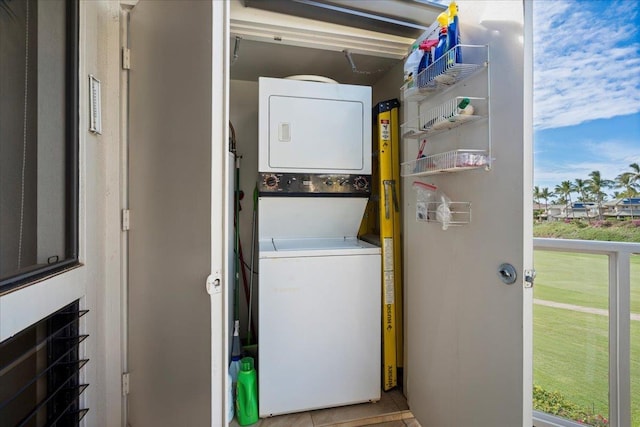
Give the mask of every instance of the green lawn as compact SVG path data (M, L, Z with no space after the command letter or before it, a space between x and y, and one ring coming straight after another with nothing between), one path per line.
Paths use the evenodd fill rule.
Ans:
M608 309L608 257L603 255L558 252L537 250L534 254L534 263L537 273L535 284L535 298L578 305L588 307ZM640 256L631 256L631 263L631 312L640 314Z
M608 318L605 316L534 305L534 383L550 391L558 391L569 400L588 410L608 416ZM534 262L538 274L534 290L535 298L595 308L606 309L608 305L608 260L606 256L596 255L541 251L535 251ZM632 321L631 333L632 426L640 427L640 321ZM631 263L632 282L631 299L632 312L640 313L640 256L633 256Z
M608 333L607 317L536 305L534 309L534 383L550 391L558 391L568 399L584 408L595 408L595 413L608 415Z
M604 309L608 308L608 258L603 255L584 254L544 251L536 250L534 254L534 263L537 274L534 291L535 298L584 306Z

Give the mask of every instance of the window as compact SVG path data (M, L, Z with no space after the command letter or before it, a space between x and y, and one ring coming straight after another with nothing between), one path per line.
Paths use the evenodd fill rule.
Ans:
M534 255L537 273L534 295L535 299L534 309L534 409L591 426L607 426L609 416L609 297L609 260L606 255L600 254L536 250Z
M78 155L78 82L78 0L0 0L0 293L6 292L36 279L76 264L78 257Z
M30 427L51 426L63 427L68 426L78 426L79 422L88 412L88 408L82 408L80 396L89 385L82 383L81 370L89 360L83 358L81 344L89 335L80 334L82 318L88 311L79 309L79 300L76 301L48 316L8 339L0 343L0 426L26 426Z

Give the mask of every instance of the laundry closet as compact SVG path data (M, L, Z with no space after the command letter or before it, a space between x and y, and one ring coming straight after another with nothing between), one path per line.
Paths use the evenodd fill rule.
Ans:
M158 273L153 281L144 276L147 269L173 269L177 274L196 265L187 248L179 252L170 267L150 256L134 259L134 254L152 254L158 239L131 237L131 287L156 291L169 308L172 294L193 293L192 300L174 313L184 325L196 325L182 351L198 354L197 341L212 363L203 369L205 356L169 351L153 368L143 363L153 355L134 343L129 350L132 364L144 373L145 389L160 400L180 397L178 391L154 391L154 373L177 361L192 381L210 375L211 381L188 404L193 415L209 409L212 425L223 425L227 414L228 367L231 359L234 320L240 318L240 336L257 365L257 376L273 386L288 367L315 372L319 382L332 373L321 364L340 366L336 355L349 354L349 370L330 380L337 392L320 385L282 382L273 391L261 383L258 401L264 398L276 409L260 408L261 417L332 406L324 403L314 406L314 396L338 394L349 371L375 361L365 374L377 391L353 401L344 396L335 406L378 400L384 392L382 343L385 284L380 241L363 241L361 224L371 213L366 201L397 211L400 227L402 282L400 332L395 390L401 390L413 415L425 426L501 426L530 425L531 353L531 289L526 276L533 262L528 218L532 167L531 136L531 26L529 4L518 1L457 1L461 45L444 60L406 84L405 61L415 43L438 38L438 17L449 5L417 1L285 1L233 0L187 10L142 1L132 10L130 27L132 47L130 165L132 196L155 199L137 213L132 199L132 218L156 218L166 229L166 245L172 235L199 239L201 252L211 259L211 272L198 291L196 284L182 288ZM263 166L264 110L270 83L278 87L274 96L306 98L296 89L286 95L287 87L312 87L310 98L354 101L345 93L349 87L367 87L360 118L366 131L352 137L362 139L367 166L354 170L337 155L335 171L321 162L344 145L317 137L324 127L310 119L315 143L303 149L311 166L269 169ZM162 195L163 186L135 166L150 158L181 165L164 169L169 192L210 192L211 223L198 231L199 220L169 226L171 218L163 218L162 207L175 203ZM397 141L400 177L389 194L372 182L366 193L358 194L357 179L376 179L379 143L377 104L398 99ZM287 264L275 273L266 259L280 259L294 250L310 258L346 252L355 247L363 261L377 253L377 260L354 269L336 258L324 265ZM143 313L144 323L131 316L129 338L144 336L167 312L145 303L144 292L133 291L128 313ZM313 327L352 331L337 341L324 341L324 353L305 352L305 339L313 347ZM295 270L303 282L328 288L306 300L264 301L265 289L290 298L299 291ZM181 111L179 120L159 111L170 106L149 99L155 89L167 98L192 104L200 119ZM332 319L354 310L350 309L368 297L363 323L341 329ZM182 62L140 53L134 49L163 49L159 34L178 40L170 46ZM329 105L318 118L332 126L351 112ZM292 142L297 128L280 118L273 138ZM129 402L132 419L145 420L145 397L138 395ZM298 316L314 316L304 327L286 323L285 312L294 305ZM298 100L288 107L307 120L317 108ZM289 410L270 394L292 400L303 393L305 402ZM340 290L358 281L371 285L353 294ZM183 206L201 217L208 208L204 198L202 206ZM201 92L196 89L209 73L214 77ZM334 138L336 129L326 128L327 138ZM474 105L470 115L461 113L468 104ZM205 308L203 288L212 302ZM268 357L262 360L261 347L268 349ZM280 349L262 344L276 341ZM189 171L191 160L201 164ZM138 233L153 234L151 227ZM175 120L174 129L165 122Z

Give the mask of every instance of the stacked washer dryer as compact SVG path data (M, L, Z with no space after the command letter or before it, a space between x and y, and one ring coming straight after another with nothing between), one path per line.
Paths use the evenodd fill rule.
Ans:
M282 79L259 78L259 151L260 195L258 207L259 229L259 410L261 417L376 400L380 398L380 340L381 310L380 249L357 239L357 232L370 194L371 164L371 89L367 87Z

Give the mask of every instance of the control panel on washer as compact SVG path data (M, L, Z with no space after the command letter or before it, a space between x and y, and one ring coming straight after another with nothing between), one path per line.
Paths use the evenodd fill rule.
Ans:
M259 190L261 196L303 196L307 195L311 196L324 195L338 196L341 195L354 197L368 197L371 192L370 183L371 179L371 175L327 174L283 173L260 173Z

